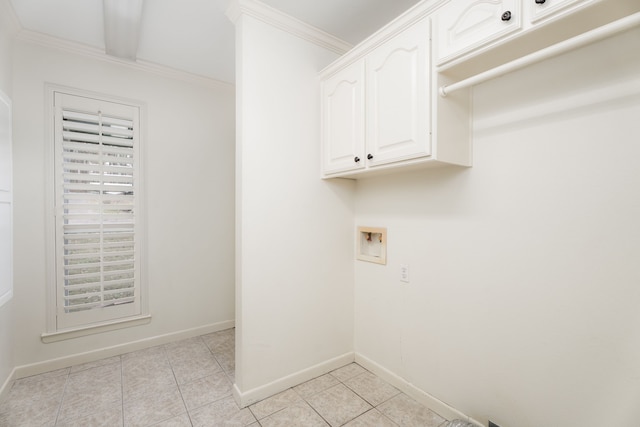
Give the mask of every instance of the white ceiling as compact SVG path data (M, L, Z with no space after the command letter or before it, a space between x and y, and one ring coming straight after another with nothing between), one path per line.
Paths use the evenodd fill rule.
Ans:
M224 14L231 0L144 0L137 59L228 82L234 82L234 26ZM319 28L351 44L356 44L418 2L418 0L263 0L264 3L285 13ZM23 29L105 50L102 0L10 0Z

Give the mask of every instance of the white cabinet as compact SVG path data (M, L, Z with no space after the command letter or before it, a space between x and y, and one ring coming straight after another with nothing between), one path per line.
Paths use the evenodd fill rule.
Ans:
M375 49L366 57L367 106L366 111L367 165L372 166L429 155L431 153L430 140L429 80L430 74L429 53L429 20L423 19Z
M420 167L439 164L470 165L470 145L468 115L458 111L467 111L469 98L463 95L443 101L433 94L438 84L430 59L430 19L423 15L419 20L408 17L394 25L389 26L320 73L322 108L322 177L356 177L412 166ZM454 112L449 119L438 119L436 112L440 103L447 113ZM438 140L438 126L443 137Z
M594 0L529 0L528 3L529 8L528 13L530 22L537 23L563 13L569 13L578 7L583 7L594 3Z
M364 60L360 60L341 70L333 76L322 82L321 89L322 103L322 113L323 167L324 173L336 173L364 168L365 144L365 128L364 115L365 101L364 94L365 88L364 84L365 74Z
M531 36L542 27L560 20L578 11L597 4L603 4L603 0L451 0L443 5L434 15L434 36L436 43L435 56L437 65L444 68L488 51L496 47L505 47L508 41L520 38L522 45L516 48L522 50L524 46L534 48L543 47L556 39L561 40L570 35L565 29L553 29L543 37L530 38L527 42L522 36ZM505 58L518 55L507 52ZM597 17L592 16L587 19L597 22ZM577 33L582 32L576 27Z
M522 28L521 0L452 0L443 7L435 16L434 22L437 46L437 54L438 64L449 61L491 42L518 31Z
M397 34L361 58L340 68L321 83L323 144L323 174L327 175L358 171L382 165L429 155L430 151L429 78L430 74L429 59L429 19L423 19Z

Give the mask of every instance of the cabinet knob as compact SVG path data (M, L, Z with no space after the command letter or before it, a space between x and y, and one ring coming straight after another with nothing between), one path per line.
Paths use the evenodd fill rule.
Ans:
M367 157L368 160L370 160L374 157L373 156L372 154L368 154Z
M535 0L535 3L538 4L543 4L547 1L545 0Z
M508 21L510 20L512 15L510 11L507 11L502 14L501 19L503 21Z
M354 156L354 162L356 162L356 163L360 161L360 158L356 156L355 158Z

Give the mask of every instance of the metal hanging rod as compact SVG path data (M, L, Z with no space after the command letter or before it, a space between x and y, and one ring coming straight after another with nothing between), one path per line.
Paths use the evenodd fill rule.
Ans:
M452 92L478 84L552 57L586 45L594 42L625 31L640 25L640 12L638 12L564 41L558 43L499 66L465 79L449 85L444 85L439 88L439 93L441 97L445 97Z

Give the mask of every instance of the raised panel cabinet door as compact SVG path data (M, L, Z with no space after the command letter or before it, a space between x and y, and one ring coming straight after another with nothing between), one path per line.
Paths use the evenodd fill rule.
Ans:
M430 23L428 19L422 19L383 44L370 53L367 59L367 115L366 119L367 129L367 164L371 166L431 155L430 139L430 57L429 53L430 41Z
M522 21L520 0L452 0L440 9L434 17L437 65L441 65L462 55L485 46L489 43L517 31L522 28Z
M569 12L574 9L595 3L595 0L524 0L528 3L530 19L532 23L537 23L548 18L551 18L564 12Z
M322 143L323 173L328 174L360 169L365 167L364 154L365 137L364 132L364 88L364 61L358 61L344 69L322 82Z

